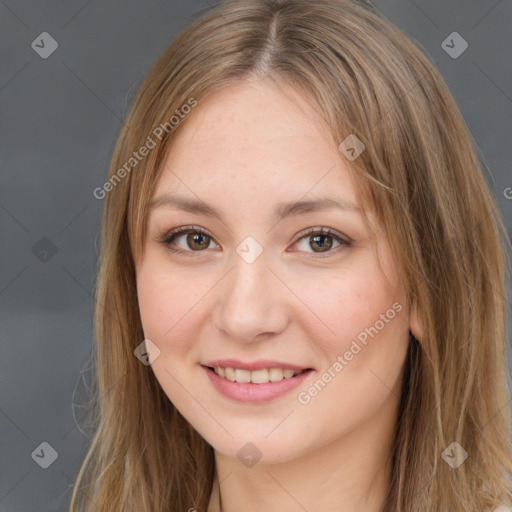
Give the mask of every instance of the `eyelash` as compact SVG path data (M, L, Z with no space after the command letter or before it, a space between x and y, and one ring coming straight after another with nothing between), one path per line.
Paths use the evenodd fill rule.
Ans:
M206 250L200 250L196 251L190 250L182 250L171 247L171 243L177 238L186 234L197 233L207 236L210 240L214 241L214 239L206 232L195 226L181 226L168 232L157 241L167 247L167 249L174 253L181 254L187 254L187 256L194 256L194 253L200 253ZM321 253L310 253L315 258L326 258L338 248L348 247L352 244L352 240L347 237L345 238L328 228L321 227L320 229L316 228L311 228L300 234L300 236L293 245L294 245L302 239L316 235L328 236L333 238L341 244L337 247Z

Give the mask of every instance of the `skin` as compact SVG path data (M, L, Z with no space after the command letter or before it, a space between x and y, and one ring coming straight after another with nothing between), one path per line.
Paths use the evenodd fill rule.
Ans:
M231 85L200 103L187 118L169 152L153 198L170 192L201 200L221 210L224 220L162 206L151 211L144 255L136 260L137 288L144 333L161 351L150 367L172 403L215 450L216 481L220 483L221 508L224 512L245 511L380 511L390 480L390 450L397 419L398 400L410 329L420 339L420 323L406 301L404 287L388 244L370 211L369 217L376 229L380 266L358 210L323 210L286 218L277 223L271 214L275 204L334 195L357 205L355 184L345 158L309 103L294 88L258 80L250 80ZM245 361L273 359L316 369L300 387L266 403L241 403L225 397L214 389L200 364L218 358L233 358ZM307 405L298 402L298 393L308 389L349 347L358 334L375 323L396 302L403 307ZM328 238L333 247L324 253L303 230L325 226L352 240L350 247ZM187 244L187 234L178 234L170 246L185 252L175 255L160 240L173 228L194 225L211 237ZM236 248L249 235L263 248L263 253L250 264L236 253ZM249 441L261 452L261 459L252 467L245 466L236 454Z

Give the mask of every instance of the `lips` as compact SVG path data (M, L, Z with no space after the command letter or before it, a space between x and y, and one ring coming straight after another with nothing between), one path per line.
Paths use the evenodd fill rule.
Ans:
M210 361L202 366L206 372L211 382L218 392L229 398L239 401L259 402L271 400L286 393L297 386L315 371L311 368L278 361L262 360L246 363L231 359Z
M288 369L293 370L305 370L313 368L272 360L261 360L245 363L239 360L231 359L224 359L220 360L215 360L202 364L202 366L214 368L219 367L227 368L227 367L251 371L272 368L280 368L284 370Z
M262 360L249 363L245 363L235 360L218 360L207 363L205 367L213 371L219 376L233 382L263 384L270 382L276 382L296 376L309 369L287 363L282 363L278 361Z

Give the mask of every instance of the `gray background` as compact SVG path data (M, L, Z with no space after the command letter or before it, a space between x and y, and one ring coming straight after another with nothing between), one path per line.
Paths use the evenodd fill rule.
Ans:
M0 106L0 157L1 161L0 218L2 241L0 248L1 367L0 424L0 512L50 512L67 511L74 479L85 452L88 420L85 387L91 372L85 367L91 353L94 284L102 202L93 197L92 190L103 185L113 147L124 117L144 74L178 31L208 5L205 1L111 0L46 1L0 0ZM427 49L451 88L489 169L486 175L511 233L512 201L505 198L504 189L512 187L511 158L512 69L509 54L512 43L512 2L508 0L386 0L374 2L386 15ZM43 32L48 32L59 43L56 51L44 60L30 45ZM458 58L452 58L440 45L453 32L458 32L470 45ZM53 464L43 470L31 456L43 441L49 443L59 455Z

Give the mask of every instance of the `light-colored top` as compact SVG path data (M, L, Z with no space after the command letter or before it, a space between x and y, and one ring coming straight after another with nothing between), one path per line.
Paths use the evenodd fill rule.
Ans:
M220 495L218 482L216 477L214 480L213 487L208 507L206 512L220 512ZM493 512L512 512L512 508L502 505L492 511ZM484 511L488 512L488 510Z

